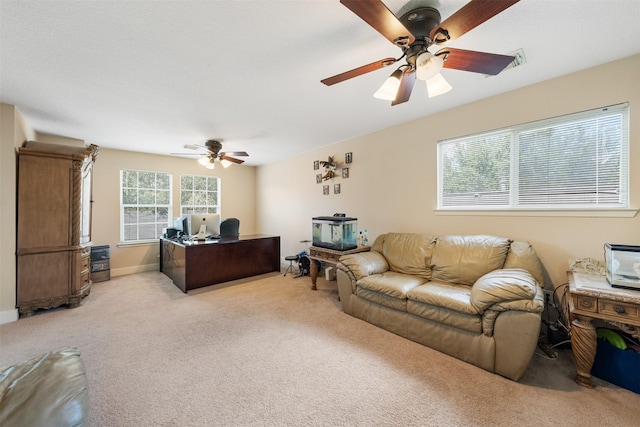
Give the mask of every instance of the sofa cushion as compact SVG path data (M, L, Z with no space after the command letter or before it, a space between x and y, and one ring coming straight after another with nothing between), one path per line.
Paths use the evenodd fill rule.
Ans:
M365 277L357 282L355 294L360 297L385 306L403 311L406 311L406 306L407 292L421 284L425 283L425 279L418 277L390 271L383 273Z
M502 268L510 245L510 240L506 238L483 235L473 235L469 236L447 236L439 237L433 251L432 262L432 278L447 282L469 285L473 285L479 277L491 271Z
M407 299L434 306L470 315L478 315L479 313L471 303L471 288L467 286L437 281L434 280L412 289L407 293Z
M482 316L467 314L440 307L434 306L408 299L406 303L408 313L430 320L437 323L446 325L478 334L482 334Z
M407 274L424 278L428 280L432 278L431 269L431 260L434 246L436 240L434 236L422 234L406 233L387 233L384 237L381 250L389 265L390 270L401 273Z
M50 352L23 362L0 369L0 426L81 426L88 425L88 396L86 371L79 352L75 347Z

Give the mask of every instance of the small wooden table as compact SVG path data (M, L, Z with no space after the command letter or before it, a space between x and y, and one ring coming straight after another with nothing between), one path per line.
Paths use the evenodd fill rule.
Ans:
M341 256L356 253L369 251L372 247L368 246L362 246L354 249L342 251L313 246L309 247L309 258L316 261L328 263L333 265L337 265ZM310 262L310 274L312 285L311 290L317 290L316 284L318 273L318 267L316 262Z
M590 372L595 358L597 343L596 327L592 324L593 319L601 319L640 340L640 291L615 288L611 287L604 276L592 274L573 272L568 272L570 298L568 302L571 326L571 336L572 350L576 361L577 371L575 381L582 386L593 388Z

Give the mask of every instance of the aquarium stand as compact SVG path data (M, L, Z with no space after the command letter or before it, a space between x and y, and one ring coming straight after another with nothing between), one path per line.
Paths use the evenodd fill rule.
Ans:
M319 247L311 246L309 249L309 258L320 262L321 263L327 263L333 265L337 265L341 256L356 253L369 251L372 247L368 246L363 246L343 251ZM312 261L310 268L310 275L312 284L311 289L313 290L317 290L316 283L318 272L318 264Z

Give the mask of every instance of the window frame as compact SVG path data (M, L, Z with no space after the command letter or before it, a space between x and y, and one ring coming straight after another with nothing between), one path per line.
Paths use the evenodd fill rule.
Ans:
M180 216L189 216L193 214L220 214L221 208L221 180L218 176L190 174L181 174L180 177L180 209L179 207ZM205 178L207 182L207 188L204 190L197 190L193 187L190 191L194 193L198 191L203 191L206 193L216 192L216 204L212 205L207 203L203 204L183 204L183 177L201 178ZM215 191L209 189L209 180L216 180L216 187ZM204 197L208 202L209 198ZM197 208L205 208L206 210L199 209ZM193 199L196 198L194 194Z
M119 196L120 200L119 214L120 218L120 245L132 245L144 243L157 242L162 236L162 229L172 225L173 199L173 174L166 172L132 169L121 169L119 174L120 178L119 188L120 192ZM134 189L138 192L141 190L139 178L139 173L152 173L156 175L154 182L157 182L157 175L163 175L168 183L168 204L158 203L149 204L139 203L139 197L137 203L125 203L124 194L124 189ZM157 221L157 211L156 213L156 222L142 223L138 222L134 223L129 223L125 222L125 209L132 207L140 208L141 207L166 208L167 212L167 219L166 223ZM156 237L150 238L140 238L140 224L155 224ZM134 172L138 174L138 181L136 187L125 187L124 177L126 172ZM137 224L137 228L136 239L126 239L127 229L126 225ZM159 190L156 188L143 188L143 190ZM157 194L155 194L155 200L157 203ZM167 189L160 189L166 192Z
M437 141L437 204L436 213L447 214L516 215L557 216L595 216L632 217L637 213L637 209L630 208L630 179L629 104L628 102L608 106L498 129L452 138ZM600 205L593 203L589 205L562 205L551 203L544 205L520 205L518 201L519 180L518 169L520 163L519 136L536 129L558 126L575 122L611 115L613 113L620 114L622 118L619 176L621 199L620 205ZM506 135L510 138L509 147L508 200L507 204L461 205L443 205L444 183L444 174L443 151L445 147L469 141L477 141L497 135Z

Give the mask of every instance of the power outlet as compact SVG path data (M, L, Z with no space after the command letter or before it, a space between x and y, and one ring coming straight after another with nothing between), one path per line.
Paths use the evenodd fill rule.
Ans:
M545 305L547 306L556 307L554 299L554 292L550 290L544 290L545 301Z

